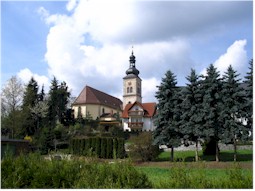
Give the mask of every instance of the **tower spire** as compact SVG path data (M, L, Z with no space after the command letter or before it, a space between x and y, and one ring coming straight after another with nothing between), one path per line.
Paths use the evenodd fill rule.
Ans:
M131 55L129 60L130 64L129 68L126 72L127 75L132 74L136 75L137 77L139 73L139 72L136 68L135 64L136 60L133 52L133 47L132 45L132 50Z

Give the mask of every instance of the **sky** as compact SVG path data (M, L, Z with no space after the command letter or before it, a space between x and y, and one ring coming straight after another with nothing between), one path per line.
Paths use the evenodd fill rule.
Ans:
M184 86L187 82L186 78L193 67L198 74L205 74L206 68L213 63L220 73L224 75L230 63L239 74L242 80L249 70L249 62L253 57L253 8L252 1L184 1L128 0L122 1L104 0L71 0L69 1L1 1L1 84L3 88L7 80L16 74L26 85L33 75L40 87L44 86L47 93L54 75L60 83L65 80L73 97L77 97L83 88L87 85L122 99L123 83L125 72L129 67L129 57L133 49L136 59L136 67L140 72L139 76L142 80L142 90L143 102L156 102L155 93L168 69L176 75L177 85Z

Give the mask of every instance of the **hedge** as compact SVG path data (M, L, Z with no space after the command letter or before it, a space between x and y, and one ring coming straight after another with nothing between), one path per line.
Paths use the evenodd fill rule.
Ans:
M88 138L76 139L72 139L70 143L70 149L72 154L79 155L88 156L93 154L100 158L109 158L107 159L114 158L124 158L125 154L125 152L124 145L125 141L123 138L103 137L86 137Z

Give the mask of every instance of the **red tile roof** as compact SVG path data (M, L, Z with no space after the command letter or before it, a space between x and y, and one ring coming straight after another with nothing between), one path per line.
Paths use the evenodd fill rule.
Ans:
M95 89L89 86L85 86L85 87L80 94L76 99L73 104L73 105L88 104L99 104L111 107L117 109L122 109L122 101L119 99L103 92Z
M132 104L127 104L124 109L122 116L122 118L128 118L129 116L128 117L128 112L133 106L138 105L142 108L143 108L144 112L144 116L142 117L153 117L155 115L156 111L156 103L152 102L153 103L145 103L135 102Z

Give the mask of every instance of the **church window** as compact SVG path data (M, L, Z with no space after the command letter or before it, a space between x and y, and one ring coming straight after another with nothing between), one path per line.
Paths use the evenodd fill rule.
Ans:
M129 93L130 89L129 91L129 87L127 87L127 93Z
M130 93L132 93L133 89L134 88L130 87Z

